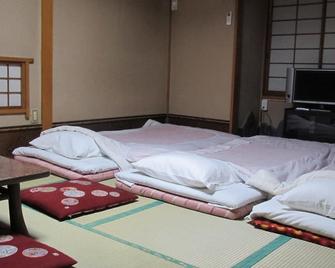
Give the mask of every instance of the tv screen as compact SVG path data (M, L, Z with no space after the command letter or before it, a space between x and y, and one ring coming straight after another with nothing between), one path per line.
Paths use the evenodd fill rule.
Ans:
M296 69L294 77L294 87L293 102L298 103L309 103L331 105L335 105L335 70L305 69Z

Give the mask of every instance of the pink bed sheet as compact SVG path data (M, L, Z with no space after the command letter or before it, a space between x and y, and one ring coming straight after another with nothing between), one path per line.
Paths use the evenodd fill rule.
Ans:
M254 202L247 205L243 207L233 210L226 209L221 207L214 206L204 202L176 195L155 189L145 186L135 184L132 186L128 186L121 182L117 181L116 184L117 188L124 190L143 196L164 201L165 202L182 207L190 209L208 214L230 219L233 220L240 219L247 215L251 212L253 206L260 202Z
M75 179L84 178L93 181L97 182L100 181L113 178L115 173L119 170L117 169L116 169L104 172L92 174L86 174L84 175L67 169L53 164L46 161L35 158L22 156L15 156L14 158L20 161L38 165L42 167L44 167L50 170L52 174L68 179L72 180Z

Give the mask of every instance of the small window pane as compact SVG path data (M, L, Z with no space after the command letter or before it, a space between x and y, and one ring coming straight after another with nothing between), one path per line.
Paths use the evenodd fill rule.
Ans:
M295 61L295 62L300 63L318 63L319 59L319 50L298 50L297 52L296 50Z
M271 47L276 49L281 48L294 48L294 36L273 36L272 39L271 43Z
M321 31L321 20L301 20L303 21L298 21L297 29L297 33L320 33Z
M21 94L10 94L9 97L9 105L10 107L21 106Z
M322 5L304 5L306 6L300 5L299 8L298 13L298 17L299 19L314 18L320 18L322 15Z
M324 49L323 54L323 63L335 63L335 49Z
M21 92L21 80L9 80L9 92Z
M0 94L0 107L7 107L8 105L7 94Z
M291 6L287 7L274 7L273 10L273 20L280 20L295 19L296 17L296 6Z
M275 50L271 51L271 57L270 62L273 63L292 63L293 61L293 50Z
M335 4L333 1L332 3L328 3L327 6L327 11L326 15L327 17L331 17L335 16Z
M7 92L8 91L7 88L7 80L4 80L0 79L0 92Z
M316 64L295 64L295 68L299 68L310 69L317 69L320 67Z
M327 34L325 35L324 46L326 48L335 48L335 34Z
M300 4L315 3L322 3L323 0L300 0L299 2Z
M326 19L325 33L326 32L335 32L335 19L333 18L331 19Z
M9 68L9 77L12 78L21 78L21 66L10 65Z
M274 77L286 77L287 73L287 68L293 67L293 65L283 64L270 64L269 76Z
M322 65L322 68L325 69L335 69L335 65Z
M319 48L320 46L320 35L298 35L296 39L296 48Z
M269 82L268 89L270 91L276 91L285 92L286 90L286 78L269 78Z
M0 78L7 78L8 74L7 73L7 66L5 65L0 65Z
M297 0L274 0L273 3L274 6L286 5L295 4L297 3Z
M295 28L296 22L294 21L282 21L280 22L273 22L272 25L272 34L294 34L295 32Z

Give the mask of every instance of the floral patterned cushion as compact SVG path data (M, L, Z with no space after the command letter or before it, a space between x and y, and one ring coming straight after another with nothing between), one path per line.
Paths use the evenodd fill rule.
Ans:
M24 203L60 220L83 214L105 209L134 201L137 199L137 196L126 191L95 182L84 179L79 179L77 180L71 180L59 183L55 183L26 189L21 191L21 198Z
M282 234L307 241L331 248L335 248L335 240L325 237L306 231L289 226L274 222L263 218L258 218L260 219L255 219L249 222L249 223L253 225L257 228L277 233Z

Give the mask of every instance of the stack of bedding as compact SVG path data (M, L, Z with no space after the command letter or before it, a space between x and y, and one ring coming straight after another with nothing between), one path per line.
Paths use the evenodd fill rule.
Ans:
M128 162L141 159L143 157L168 151L174 149L187 151L206 147L215 144L222 144L238 137L230 134L212 130L166 124L161 124L150 119L142 128L117 131L106 131L98 133L90 130L77 127L64 126L55 128L42 132L40 137L30 142L30 147L19 147L13 151L13 155L19 160L32 163L43 166L50 169L54 174L71 179L85 178L97 181L114 177L114 173L120 168L129 168Z
M113 177L115 171L122 170L116 174L118 187L142 195L164 200L168 202L208 213L233 219L240 218L249 213L254 205L264 200L270 195L277 195L293 186L296 178L305 173L323 168L331 164L334 151L331 145L324 143L294 140L274 137L260 136L245 138L212 130L158 123L150 121L141 128L121 131L95 132L82 128L65 126L44 131L39 138L31 142L32 147L25 147L17 148L13 153L17 159L40 164L48 167L56 174L71 179L84 178L99 180Z
M253 224L259 228L269 229L269 225L263 224L265 219L272 221L276 224L279 223L281 227L271 231L286 231L285 234L296 237L327 246L335 248L335 199L334 195L335 183L335 170L320 170L305 174L295 180L287 189L287 191L275 196L271 199L255 206L250 215ZM291 234L288 230L292 227L295 227L295 232ZM304 235L306 231L313 235Z
M184 202L176 202L180 196L189 198L194 202L199 200L198 207L204 207L203 201L207 206L224 209L220 214L229 214L234 219L246 215L254 204L263 200L268 196L264 189L271 188L275 189L280 184L286 184L294 180L297 176L316 169L320 169L328 164L330 149L330 145L321 143L262 136L256 136L248 138L237 138L224 144L206 147L188 152L176 151L153 155L133 163L134 170L123 171L116 174L118 181L118 187L140 194L148 196L154 194L161 199L183 206L190 207ZM149 192L148 187L156 190ZM171 198L171 194L176 195L175 199ZM246 214L241 215L240 209Z

